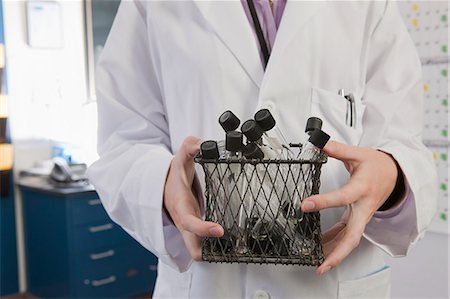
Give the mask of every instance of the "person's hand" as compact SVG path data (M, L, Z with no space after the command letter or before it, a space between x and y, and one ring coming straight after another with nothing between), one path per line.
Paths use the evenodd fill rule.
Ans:
M211 222L203 221L199 204L193 189L193 184L195 172L194 158L199 151L201 140L194 137L187 137L173 159L170 166L167 176L164 191L164 205L175 225L181 233L187 249L194 260L201 260L201 237L221 237L224 233L223 228L218 224Z
M304 200L301 207L304 212L313 212L328 208L348 206L340 221L325 233L323 237L325 260L316 270L317 274L322 275L342 262L360 242L366 226L374 214L383 204L394 189L397 180L398 172L395 160L389 155L383 152L368 148L349 146L333 141L329 141L323 150L331 157L341 160L351 175L349 181L341 188L332 192L312 196Z

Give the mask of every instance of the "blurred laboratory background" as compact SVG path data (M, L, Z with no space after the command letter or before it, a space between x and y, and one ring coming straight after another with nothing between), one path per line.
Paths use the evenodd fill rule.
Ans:
M123 298L150 298L157 275L157 259L129 236L108 217L93 187L86 182L85 169L97 158L96 149L97 120L95 86L95 65L102 50L121 0L27 0L1 0L0 5L0 166L1 188L0 211L0 252L1 256L0 296L7 298ZM425 101L424 143L432 150L439 175L439 209L432 226L423 240L413 247L406 258L387 258L388 264L392 266L392 297L397 298L449 298L448 157L449 153L448 118L448 5L448 1L403 1L398 3L405 23L416 45L423 66Z

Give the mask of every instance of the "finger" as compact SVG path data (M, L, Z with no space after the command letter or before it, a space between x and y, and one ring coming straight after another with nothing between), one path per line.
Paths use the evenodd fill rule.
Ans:
M324 241L323 246L323 252L326 259L331 253L336 248L339 243L339 242L343 237L345 234L345 228L344 228L335 235L333 239L328 240L326 243Z
M362 236L365 226L364 217L353 212L346 227L344 235L340 241L336 245L333 250L325 260L320 267L317 268L316 273L322 275L329 271L331 269L339 265L352 251L352 250L358 246Z
M219 224L212 222L202 220L196 216L192 215L186 215L182 218L181 223L183 229L201 237L219 237L223 236L224 232L223 228Z
M340 240L347 225L351 212L352 208L347 208L343 214L338 222L331 228L324 233L323 238L323 243L324 245L332 241Z
M329 242L335 238L338 234L340 232L346 227L346 224L342 222L338 222L332 227L324 233L322 239L323 243L325 243Z
M195 234L195 235L200 236L218 237L222 236L224 232L222 227L218 223L204 221L199 218L201 214L199 205L197 200L190 191L184 196L185 200L180 201L177 210L176 209L177 221L178 219L182 230L185 230Z
M341 160L347 160L351 161L354 160L358 161L362 159L363 158L363 154L360 148L353 146L351 146L331 140L325 145L323 149L326 154L331 157Z
M343 223L347 224L351 215L352 208L350 207L348 208L347 208L341 217L339 222L343 222Z
M360 182L354 179L350 179L344 186L337 190L327 193L314 195L303 200L301 207L303 212L310 212L319 211L323 209L335 207L340 207L348 205L356 201L361 198L364 194L364 189Z
M201 248L201 241L200 237L191 232L187 231L183 231L182 234L184 242L189 253L193 260L198 261L200 261L202 257Z
M188 136L183 142L183 143L180 149L181 153L186 160L192 160L198 153L200 149L201 142L203 142L199 138L192 136Z

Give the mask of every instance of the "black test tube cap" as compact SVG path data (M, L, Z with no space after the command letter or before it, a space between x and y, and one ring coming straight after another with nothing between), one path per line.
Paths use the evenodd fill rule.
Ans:
M219 118L219 122L223 129L227 132L236 130L239 126L240 125L240 121L234 113L229 110L228 110L221 114L221 116Z
M241 151L244 145L243 144L243 136L241 132L235 131L230 131L226 133L226 142L225 146L227 151L233 152L237 152Z
M207 140L209 141L204 141L201 145L201 150L202 158L207 159L218 159L219 157L219 152L217 142L212 140Z
M270 111L267 109L260 109L254 116L254 118L257 123L261 128L264 131L268 131L275 127L276 123L276 122Z
M253 143L248 143L242 150L242 154L248 159L262 159L264 158L264 154L260 148L255 144Z
M318 148L323 149L323 148L329 140L330 138L330 136L321 130L320 129L317 129L313 130L308 141L314 145Z
M248 141L253 142L258 140L262 137L263 133L263 131L256 121L252 119L250 119L243 123L242 127L241 125L241 130L246 137L247 137Z
M306 133L310 133L315 129L321 129L322 127L322 121L320 118L316 117L310 117L307 121L307 122L305 130Z

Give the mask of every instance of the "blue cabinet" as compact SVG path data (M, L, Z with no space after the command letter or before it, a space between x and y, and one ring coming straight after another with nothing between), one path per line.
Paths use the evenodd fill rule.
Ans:
M20 184L23 200L28 292L44 298L125 298L152 292L156 278L157 259L110 219L103 208L97 194L92 188L86 187L82 190L72 189L53 189L42 181L39 185L36 178L27 180L23 179Z
M16 238L15 210L13 188L12 172L5 174L9 176L9 194L5 196L0 195L0 275L0 297L18 292L19 288L18 283L18 266L17 261ZM0 188L4 187L3 182L0 183Z

